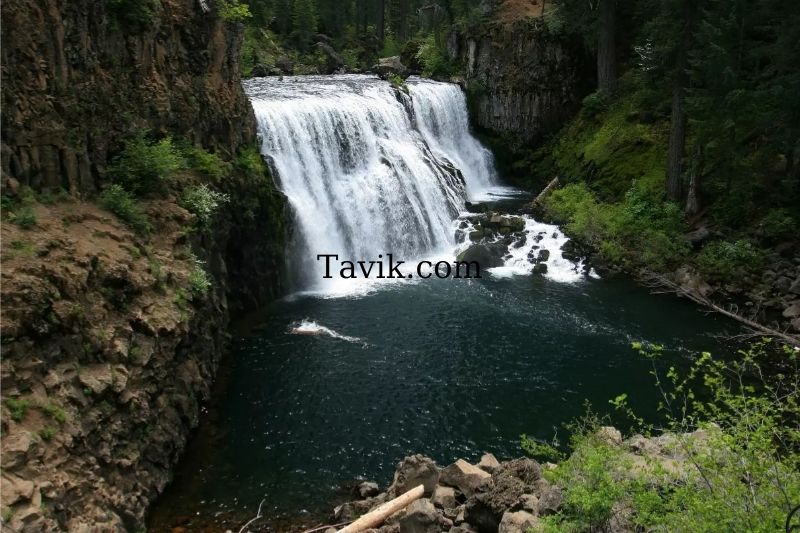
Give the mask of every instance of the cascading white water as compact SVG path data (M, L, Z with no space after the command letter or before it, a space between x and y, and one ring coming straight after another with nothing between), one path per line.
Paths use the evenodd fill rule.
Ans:
M243 83L255 111L264 155L270 159L280 187L292 205L298 230L299 246L292 261L293 270L301 275L300 283L304 289L324 293L352 293L359 283L352 280L324 279L325 262L317 260L317 254L337 254L340 260L375 260L388 253L410 264L416 259L436 257L452 259L458 245L462 250L466 243L455 243L454 221L464 210L466 200L484 199L500 189L491 153L470 134L465 96L458 86L418 79L409 79L407 95L374 76L343 75L248 79Z
M341 259L369 260L390 252L402 260L451 251L455 245L452 224L469 194L481 194L496 182L490 153L469 134L465 97L457 87L447 84L417 80L410 83L410 99L379 79L365 76L322 76L295 78L262 78L245 81L245 88L252 100L262 141L262 152L270 158L282 189L293 206L304 244L300 253L304 272L310 272L309 280L320 281L322 264L316 260L316 254L338 254Z

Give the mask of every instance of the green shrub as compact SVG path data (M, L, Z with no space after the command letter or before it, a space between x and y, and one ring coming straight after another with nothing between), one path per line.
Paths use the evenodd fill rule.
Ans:
M127 29L142 31L152 26L156 12L160 4L160 0L105 0L109 9L119 22Z
M66 413L63 408L53 403L48 403L46 404L40 405L40 409L46 414L56 421L60 423L66 422L67 417Z
M784 208L771 209L761 220L759 226L764 237L770 240L777 241L783 239L789 239L797 237L798 222L789 210Z
M189 274L188 278L190 290L194 296L203 296L207 294L212 285L211 278L199 262L197 262L193 270Z
M7 398L5 401L6 406L9 410L11 418L15 421L19 422L23 419L25 414L30 406L30 400L19 398Z
M388 76L388 80L393 88L407 92L408 90L405 79L398 75L391 72Z
M736 358L717 359L704 352L683 372L660 364L660 348L634 343L634 348L653 361L653 373L661 398L659 409L664 417L656 424L644 424L628 405L624 393L610 403L631 416L636 430L644 434L652 434L656 427L667 434L661 445L675 448L678 462L667 464L656 458L633 457L626 446L618 446L597 434L601 422L591 415L573 425L573 453L554 470L543 472L549 479L565 488L565 502L559 514L542 518L545 531L600 531L608 529L615 508L630 510L630 529L638 531L768 532L782 530L788 513L800 498L800 389L796 378L800 365L800 354L792 348L763 340L738 353ZM770 370L777 355L782 360L785 372Z
M190 168L197 171L206 177L218 183L230 170L229 164L217 155L197 146L190 145L183 147L182 151Z
M423 75L427 77L445 77L451 75L454 70L454 66L450 60L444 47L435 34L431 34L422 41L416 56L422 66Z
M49 427L45 427L38 431L40 436L44 441L50 441L55 436L56 432L55 428Z
M252 17L250 10L247 4L240 3L236 0L217 0L218 12L221 19L226 22L236 23L237 22L244 22Z
M565 229L568 234L597 249L604 260L612 264L625 267L642 266L658 270L667 269L682 261L690 249L681 236L685 229L682 213L676 205L663 202L660 198L651 196L647 190L635 182L620 203L601 203L584 183L568 185L551 193L545 200L544 207L548 215L558 222L566 224Z
M126 223L139 234L147 234L152 230L148 219L139 206L135 198L122 187L114 183L101 194L100 203L102 207L115 214L118 218Z
M186 167L186 162L179 150L175 147L171 138L167 137L157 141L152 141L147 138L145 133L139 133L125 143L125 149L114 158L108 172L115 182L122 186L128 191L136 195L158 192L163 192L174 177L176 173Z
M211 218L217 211L222 204L229 202L229 195L214 190L202 183L202 185L189 187L185 190L179 200L180 205L195 215L201 227L206 227L210 221Z
M590 94L583 99L580 114L583 119L593 119L608 109L609 103L609 95L605 90L600 90Z
M23 229L29 229L37 224L37 217L32 207L28 205L21 205L9 214L9 220Z
M732 241L715 241L704 246L696 258L697 266L701 272L712 279L721 280L726 280L757 272L763 265L765 258L764 252L753 245L750 241L743 240Z

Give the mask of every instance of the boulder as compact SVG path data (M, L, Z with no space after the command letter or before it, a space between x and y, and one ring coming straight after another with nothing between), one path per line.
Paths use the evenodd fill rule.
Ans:
M367 498L378 495L380 491L377 483L368 481L365 481L358 485L357 490L357 494L362 498Z
M533 267L532 272L535 274L540 274L545 275L548 271L548 265L545 263L536 263Z
M490 453L485 453L481 458L477 466L479 468L489 473L491 473L497 468L501 466L500 463L494 455Z
M549 259L550 255L550 251L546 249L540 249L538 253L537 258L537 262L545 262Z
M325 72L327 74L332 74L339 71L345 67L345 60L326 42L317 42L316 47L322 52L326 59Z
M502 469L498 469L492 477L494 483L484 487L485 492L475 494L468 499L465 508L465 520L471 524L481 533L491 533L496 532L504 513L510 510L516 505L526 490L526 486L521 480L506 473L496 473Z
M550 485L549 483L541 485L538 504L538 511L540 515L555 514L560 508L564 500L563 492L561 488L555 485Z
M441 474L441 482L445 484L459 489L465 496L469 497L485 484L489 483L491 479L491 475L483 470L459 458L459 460L445 468Z
M455 494L455 490L451 487L449 487L438 485L435 490L431 498L431 502L436 506L445 509L455 508L457 505Z
M285 56L280 58L275 62L275 66L284 74L288 75L292 75L294 71L294 62L288 57Z
M538 499L535 495L531 494L523 494L520 498L515 508L518 507L534 515L538 515Z
M684 236L686 240L694 246L698 246L710 238L712 234L706 226L701 226L695 230L688 233Z
M458 261L477 262L481 268L490 268L504 265L503 258L506 252L506 247L498 243L481 243L474 244L464 251L458 256Z
M800 300L793 303L783 311L783 316L787 318L794 318L800 316Z
M541 479L541 467L537 462L529 458L518 458L504 463L497 469L493 475L495 479L501 476L505 475L513 477L519 480L528 487L534 488L536 482Z
M598 429L595 435L600 439L610 444L617 445L622 445L622 435L620 431L615 428L611 426L605 426Z
M2 440L2 459L4 470L10 469L14 467L27 462L29 455L35 453L37 448L37 444L35 439L31 433L27 431L17 431L12 433L6 433Z
M399 520L399 525L400 533L439 533L441 530L439 523L439 518L433 504L427 499L418 499L411 503L406 509L405 516Z
M406 77L408 73L406 66L401 61L400 56L391 56L393 57L380 58L377 64L373 66L371 70L378 74L382 79L386 79L391 74L392 74L402 77Z
M537 517L530 513L525 511L518 511L512 512L510 511L503 514L502 518L499 525L498 533L525 533L530 529L535 527L537 523Z
M266 77L270 75L270 71L266 65L259 63L254 66L251 71L250 76L253 77Z
M3 505L10 506L21 500L30 500L33 496L35 487L33 482L10 474L3 474L2 481Z
M793 282L789 288L789 292L793 293L794 294L800 294L800 276L798 276L796 280Z
M83 368L79 374L79 380L82 385L90 390L94 394L100 394L113 384L113 374L110 366L101 364Z
M393 482L388 491L392 497L396 497L404 493L420 484L424 486L425 494L429 496L432 494L439 482L440 477L439 470L433 460L422 455L417 454L403 459L397 466L395 473Z

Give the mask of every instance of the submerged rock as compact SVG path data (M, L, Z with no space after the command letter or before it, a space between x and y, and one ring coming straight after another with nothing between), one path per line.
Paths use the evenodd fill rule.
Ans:
M490 268L504 265L503 258L506 252L506 248L503 244L495 243L486 244L484 243L474 244L457 256L458 261L477 262L483 268Z

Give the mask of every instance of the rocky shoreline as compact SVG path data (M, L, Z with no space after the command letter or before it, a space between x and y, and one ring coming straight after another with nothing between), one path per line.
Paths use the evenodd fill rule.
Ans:
M379 528L366 530L372 533L523 533L540 530L547 516L557 514L568 502L569 487L563 487L553 480L560 465L553 463L540 463L530 458L518 458L500 462L494 455L487 453L475 465L461 459L443 468L432 459L422 455L407 456L397 464L392 483L382 491L376 482L366 481L357 486L355 493L358 499L337 506L331 517L333 526L321 526L316 530L331 533L381 505L421 484L424 488L424 496L387 518ZM687 443L700 446L708 435L704 430L680 435L668 434L648 438L638 435L624 440L619 430L611 426L599 428L594 436L606 445L618 448L631 462L631 475L651 473L653 488L676 479L687 480L690 464L684 451ZM610 533L635 532L630 509L621 503L616 507L606 530Z

